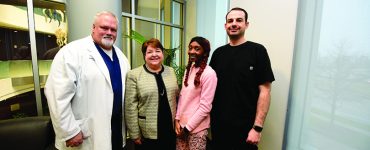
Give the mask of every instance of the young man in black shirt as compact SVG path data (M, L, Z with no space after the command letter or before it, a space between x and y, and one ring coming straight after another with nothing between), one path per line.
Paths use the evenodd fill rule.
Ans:
M216 49L212 56L210 66L217 72L218 82L211 112L211 124L213 149L228 150L256 150L261 137L261 133L266 116L269 109L271 84L275 79L272 71L268 54L266 49L263 45L246 40L244 34L249 25L247 12L241 8L233 8L227 13L226 18L225 28L231 42Z

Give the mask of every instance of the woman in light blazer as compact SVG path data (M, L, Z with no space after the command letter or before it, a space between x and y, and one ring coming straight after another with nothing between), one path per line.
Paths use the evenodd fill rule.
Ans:
M175 149L176 137L174 127L174 119L176 111L176 99L178 92L177 80L173 68L162 65L163 59L163 47L159 40L153 38L143 43L142 48L142 52L145 60L145 64L134 69L128 72L126 81L125 100L125 116L129 137L134 141L136 149L142 150L157 149L170 150Z

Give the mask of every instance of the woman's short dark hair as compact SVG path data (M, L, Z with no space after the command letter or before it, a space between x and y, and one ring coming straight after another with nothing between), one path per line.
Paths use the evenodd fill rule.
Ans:
M164 48L163 47L163 46L159 40L154 38L152 38L146 41L142 44L142 48L141 48L143 56L145 56L147 49L148 46L152 46L153 48L157 48L161 49L162 53Z

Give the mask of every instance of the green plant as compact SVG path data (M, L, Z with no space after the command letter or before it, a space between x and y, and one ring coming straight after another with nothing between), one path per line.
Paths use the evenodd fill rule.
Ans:
M132 29L129 35L124 35L125 38L129 38L134 40L140 44L143 44L146 40L146 38L144 36L137 32L133 30Z
M179 67L175 62L174 63L176 51L180 49L180 46L178 46L178 47L170 49L166 48L164 48L164 60L163 64L171 67L174 68L177 79L178 84L181 89L182 86L182 81L185 70L185 66L180 65ZM143 44L147 39L137 31L131 30L131 31L129 35L124 35L125 38L129 38L134 40L140 44Z
M182 65L180 66L175 65L177 64L173 64L176 66L171 66L174 68L177 79L178 84L180 88L182 87L183 79L184 74L186 69L186 67Z

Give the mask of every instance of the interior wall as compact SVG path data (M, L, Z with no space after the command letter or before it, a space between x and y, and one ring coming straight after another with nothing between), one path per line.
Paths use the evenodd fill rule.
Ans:
M187 55L187 45L191 38L197 35L196 30L197 32L197 11L196 7L197 3L197 0L186 0L186 4L185 19L185 39L185 54ZM187 63L187 59L186 60L185 58L186 62L185 64ZM187 56L185 57L187 58Z
M213 51L217 48L227 43L227 38L226 31L224 30L225 16L226 12L227 14L228 8L229 0L198 0L197 3L197 30L196 34L205 38L209 40L211 45L211 49L210 56L212 56Z
M118 22L122 22L122 16L121 18L122 10L122 0L108 0L102 1L92 0L94 1L88 0L67 0L66 6L67 10L68 24L68 42L70 42L87 36L91 34L93 21L94 21L94 17L98 12L103 11L109 11L115 14L118 20ZM115 43L116 47L122 48L121 40L122 38L121 27L122 26L118 25L117 37ZM86 6L87 3L90 6Z
M232 0L230 3L230 8L237 7L243 8L247 11L249 16L248 20L250 23L245 35L247 40L253 41L262 44L266 47L269 54L276 81L273 82L272 87L271 103L269 112L265 122L264 129L261 142L258 147L262 150L272 150L282 149L282 145L284 134L285 119L287 108L288 97L292 66L292 60L294 48L294 41L295 35L298 0L282 0L278 1L272 0L260 0L256 1L244 0Z

